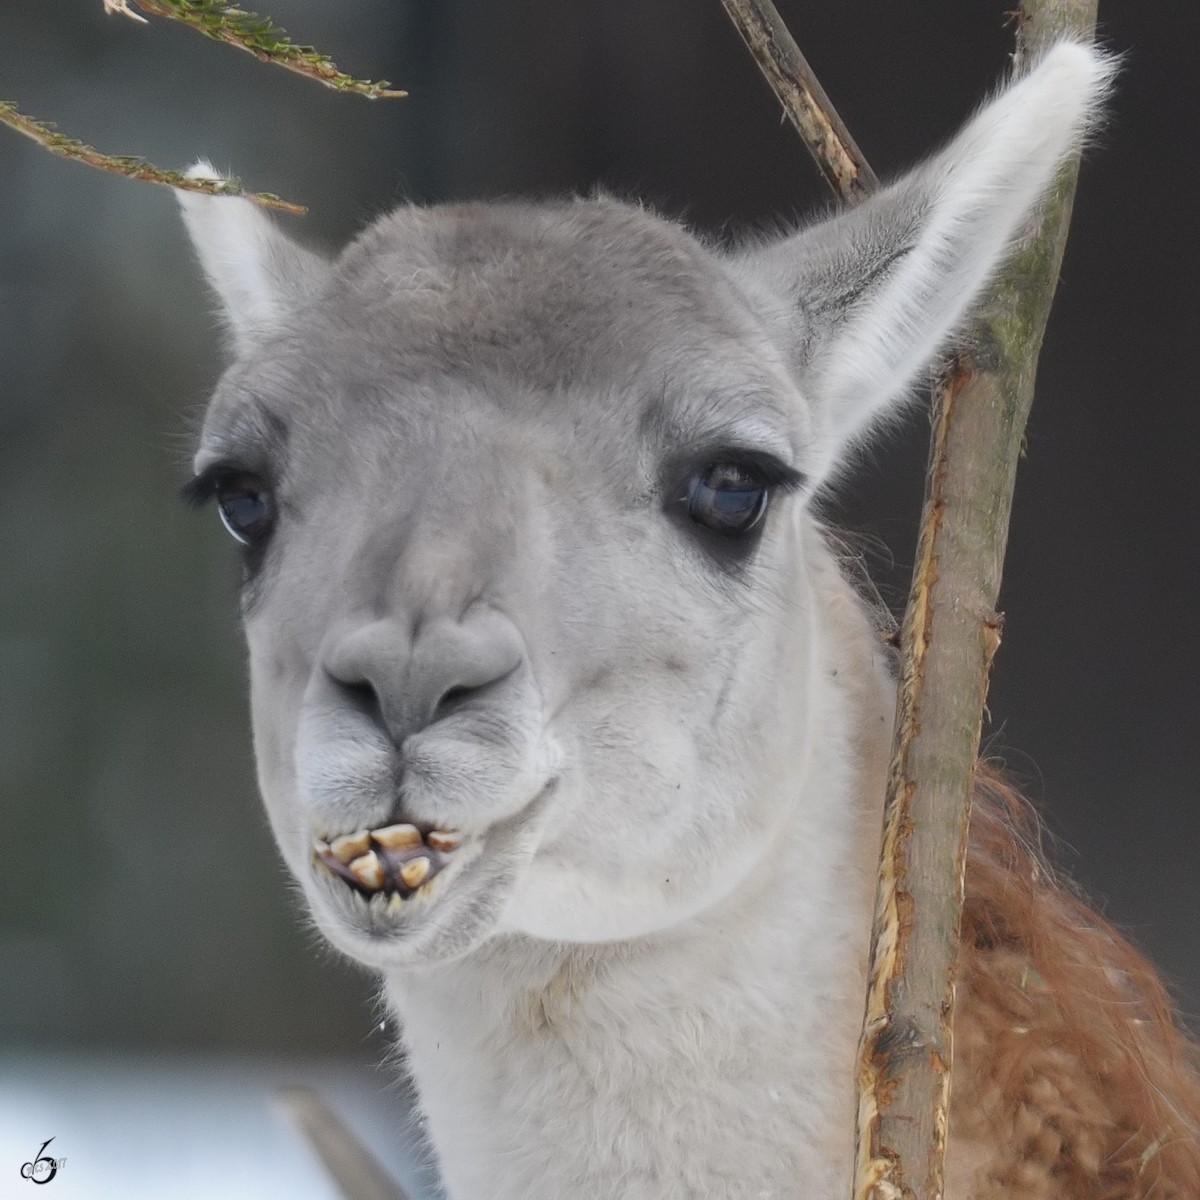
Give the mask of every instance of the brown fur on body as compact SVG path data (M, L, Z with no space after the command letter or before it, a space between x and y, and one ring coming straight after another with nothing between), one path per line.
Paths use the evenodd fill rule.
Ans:
M1200 1078L1198 1048L1179 1030L1169 998L1152 966L1105 921L1055 879L1040 850L1038 820L1027 802L993 770L980 766L969 843L955 1030L955 1066L950 1145L971 1146L950 1169L972 1200L1160 1200L1200 1197Z

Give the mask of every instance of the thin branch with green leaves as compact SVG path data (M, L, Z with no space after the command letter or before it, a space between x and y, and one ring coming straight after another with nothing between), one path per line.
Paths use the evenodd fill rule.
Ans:
M191 191L224 196L242 196L262 206L298 214L306 213L307 208L285 201L271 193L246 192L236 178L228 179L192 178L177 172L160 168L140 157L107 155L81 141L60 132L51 123L43 122L21 113L13 102L0 101L0 122L29 137L51 153L64 158L84 163L95 168L143 181Z
M358 79L340 71L331 59L309 46L294 44L284 30L267 17L227 4L220 0L131 0L141 12L177 21L212 39L252 54L261 61L272 63L317 81L335 90L363 95L371 99L405 97L407 92L392 89L387 81L376 82ZM105 10L146 23L130 6L130 0L104 0Z
M340 71L333 61L310 46L296 45L273 20L216 0L103 0L105 11L127 16L141 23L149 22L130 6L131 2L143 12L180 22L212 39L242 50L264 62L273 63L336 90L376 98L403 97L408 93L390 88L389 82L361 80ZM283 200L273 193L245 192L237 179L196 178L156 166L140 157L106 154L58 130L54 125L21 113L14 102L0 101L0 122L30 138L55 155L133 179L211 195L242 196L262 206L302 215L307 208Z

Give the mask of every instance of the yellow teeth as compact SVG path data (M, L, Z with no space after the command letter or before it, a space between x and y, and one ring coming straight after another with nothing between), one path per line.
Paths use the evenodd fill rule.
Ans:
M371 890L376 890L382 887L386 877L383 866L374 851L369 851L348 863L350 871L363 886ZM335 842L334 854L337 854Z
M376 913L398 915L407 899L414 893L425 895L449 863L449 857L464 841L463 835L453 830L433 830L424 835L416 825L398 822L375 829L364 829L330 839L314 836L312 843L315 863L327 874L344 882Z
M387 827L371 831L370 836L376 843L387 849L398 850L419 847L423 841L418 829L410 824L396 824Z
M369 849L370 841L370 831L362 830L352 834L346 835L333 839L330 848L335 857L344 864L349 864L353 860L365 855Z
M418 888L428 875L431 863L429 858L421 856L402 865L399 869L399 874L405 885L412 889Z

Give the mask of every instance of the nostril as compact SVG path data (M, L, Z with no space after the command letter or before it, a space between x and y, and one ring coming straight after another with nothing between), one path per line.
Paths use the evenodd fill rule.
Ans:
M415 634L389 617L353 628L332 638L321 657L322 670L337 694L336 703L381 727L397 746L430 724L454 716L465 716L499 701L507 682L524 662L523 642L514 625L502 614L481 605L459 621L443 617L426 619Z
M471 695L474 689L469 688L465 686L457 686L449 689L441 698L437 706L438 709L453 707L460 701L465 699Z
M377 693L372 684L366 681L347 682L335 679L336 686L343 698L352 708L382 725L383 721L383 712Z
M486 688L458 685L448 689L440 698L435 705L431 718L431 722L435 722L453 713Z
M430 715L429 724L448 717L474 703L491 699L512 675L515 667L499 673L494 677L478 683L471 682L455 684L444 691L436 702Z

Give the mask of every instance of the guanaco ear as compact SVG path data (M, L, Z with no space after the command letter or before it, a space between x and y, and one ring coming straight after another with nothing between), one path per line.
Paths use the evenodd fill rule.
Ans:
M904 399L917 374L943 346L1000 263L1031 208L1050 185L1062 162L1079 148L1114 72L1113 60L1088 47L1064 41L1050 50L1036 66L987 103L942 152L855 208L779 242L744 251L732 265L751 293L757 293L813 409L816 442L811 469L818 479L828 474L852 440Z
M329 267L320 256L292 242L254 203L242 197L209 195L181 190L176 192L189 235L207 280L220 298L235 352L242 354L278 325L284 314L305 296L318 289ZM221 178L211 165L201 160L186 172L192 178Z

